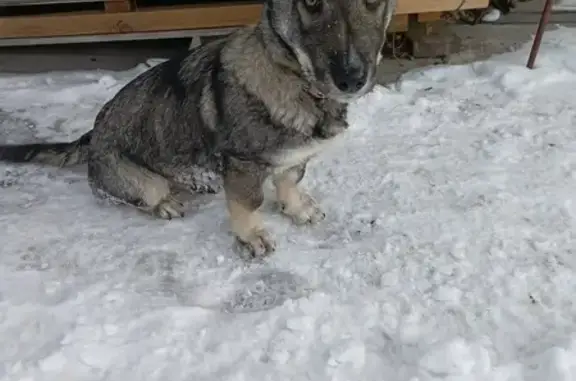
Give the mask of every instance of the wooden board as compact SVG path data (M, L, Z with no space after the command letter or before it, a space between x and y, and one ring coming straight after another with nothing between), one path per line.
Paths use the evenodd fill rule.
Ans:
M489 6L489 0L398 0L398 3L396 11L397 14L412 14L427 13L451 11L460 10L485 8Z
M117 8L112 12L85 12L69 14L53 14L34 16L16 16L0 18L0 38L29 38L139 33L194 29L226 28L243 26L257 23L261 13L261 3L235 3L230 2L190 6L152 7L127 12ZM459 9L480 8L488 6L489 0L399 0L396 14L397 18L394 23L395 27L402 25L405 20L397 16L427 12L435 12Z
M106 0L104 5L105 7L105 12L113 13L120 12L129 12L133 10L134 6L133 2L130 0Z
M0 0L0 6L17 6L40 5L55 4L74 3L82 3L97 2L100 0Z
M214 5L161 8L112 13L96 12L87 12L83 13L21 17L10 17L0 18L0 37L5 38L32 37L46 37L143 32L163 31L185 29L199 29L240 26L254 23L260 17L260 4L230 4L223 7Z
M444 13L442 12L431 12L427 13L421 13L417 15L416 20L417 22L422 23L426 23L441 20Z

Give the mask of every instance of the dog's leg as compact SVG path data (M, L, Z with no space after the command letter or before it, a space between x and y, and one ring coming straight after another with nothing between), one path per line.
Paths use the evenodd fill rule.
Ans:
M249 165L244 168L239 168L239 166L228 168L224 174L224 188L232 231L235 236L242 244L246 246L253 256L257 257L269 254L275 250L275 242L264 227L259 209L264 200L263 189L262 189L266 174L255 165Z
M172 196L168 180L144 167L138 165L123 155L116 153L107 153L100 155L93 155L88 166L89 183L94 193L98 196L107 198L118 203L129 204L158 217L164 219L183 217L183 205Z
M284 214L292 218L293 222L299 225L309 223L313 224L325 219L325 214L319 207L315 200L309 195L299 190L298 185L304 176L306 169L306 164L303 164L274 175L273 182L276 188L276 192L278 201Z

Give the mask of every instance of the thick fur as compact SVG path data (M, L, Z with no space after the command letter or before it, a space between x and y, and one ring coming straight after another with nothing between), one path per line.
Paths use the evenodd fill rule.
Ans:
M0 159L15 162L37 162L64 165L87 161L89 183L95 195L132 205L165 219L182 216L182 205L173 196L174 189L183 187L192 192L216 192L224 188L233 234L257 256L274 251L274 241L263 225L258 209L263 201L262 185L271 176L283 211L298 224L319 222L325 216L314 200L298 188L308 161L347 129L346 112L348 103L369 92L374 87L377 63L397 0L266 0L260 23L209 43L154 67L134 79L105 104L97 116L92 130L77 141L69 144L31 145L0 147Z

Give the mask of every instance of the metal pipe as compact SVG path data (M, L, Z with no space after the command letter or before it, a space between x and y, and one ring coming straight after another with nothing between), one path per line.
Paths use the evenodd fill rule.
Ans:
M548 23L552 8L553 0L546 0L544 8L542 12L538 27L533 43L527 65L528 69L533 69L536 58L538 54L544 32L545 29Z

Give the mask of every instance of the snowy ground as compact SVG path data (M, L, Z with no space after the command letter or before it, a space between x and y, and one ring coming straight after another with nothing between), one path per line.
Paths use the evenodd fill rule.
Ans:
M559 11L566 10L570 11L576 9L576 0L555 0L553 9Z
M83 171L0 164L0 380L143 381L265 381L303 380L366 381L450 380L455 381L566 381L576 379L576 234L576 30L562 29L547 34L536 71L524 68L529 49L466 66L441 66L409 73L395 88L380 87L352 108L349 139L316 161L304 183L322 202L329 217L318 227L296 228L267 208L266 221L278 238L279 250L266 263L246 264L233 252L221 195L196 206L184 220L156 221L131 210L97 205L87 187ZM89 129L99 106L142 69L121 73L86 72L0 78L0 143L45 140L70 140Z

